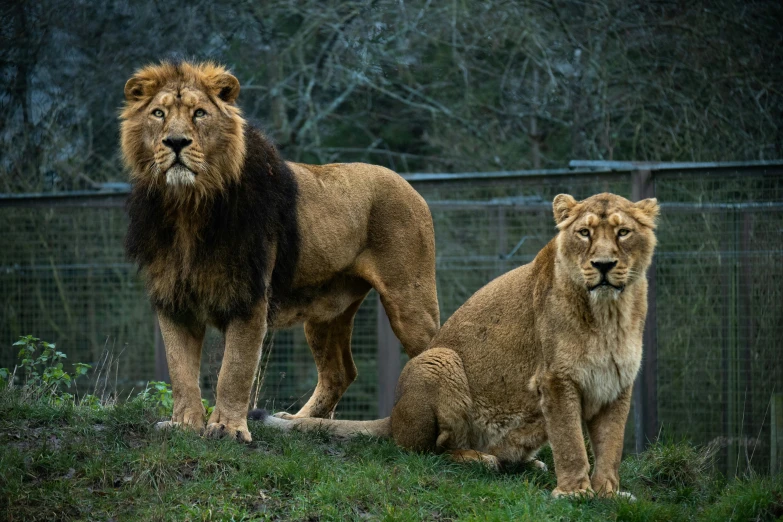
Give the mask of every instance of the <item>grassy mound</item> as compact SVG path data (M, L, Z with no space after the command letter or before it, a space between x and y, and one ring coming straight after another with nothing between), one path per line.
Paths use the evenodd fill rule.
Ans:
M518 468L495 474L476 465L457 465L437 456L406 453L388 441L364 439L342 444L320 435L282 434L251 422L253 443L244 445L228 440L207 440L191 432L158 432L151 428L160 417L159 405L141 397L112 406L85 405L6 388L0 394L0 519L11 520L531 520L773 520L783 515L783 482L780 477L752 479L728 483L710 472L705 451L686 444L657 444L640 456L627 458L621 470L623 486L635 494L639 501L589 499L576 501L550 499L549 493L555 484L554 473ZM542 451L542 458L552 467L550 451Z

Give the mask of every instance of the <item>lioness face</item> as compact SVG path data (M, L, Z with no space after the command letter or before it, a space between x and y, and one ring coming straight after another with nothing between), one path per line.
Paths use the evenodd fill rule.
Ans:
M654 233L655 223L659 210L656 199L646 199L635 204L619 196L604 193L579 202L569 195L558 195L553 202L555 217L559 230L559 254L575 283L585 287L592 297L617 297L628 286L644 276L651 260L656 241Z
M122 114L121 138L124 159L131 169L134 181L158 186L175 195L199 194L204 195L223 188L227 182L237 179L244 159L244 123L239 110L234 104L239 92L239 81L222 68L211 64L174 64L164 63L139 70L125 85L126 104Z

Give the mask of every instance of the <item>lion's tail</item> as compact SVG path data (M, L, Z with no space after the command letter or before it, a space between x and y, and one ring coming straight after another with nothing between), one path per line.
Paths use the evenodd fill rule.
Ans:
M296 430L301 431L323 431L341 439L348 439L363 435L385 438L391 438L391 422L390 417L369 421L337 420L314 418L283 419L268 414L265 410L256 409L249 412L248 418L262 421L265 425L286 431Z

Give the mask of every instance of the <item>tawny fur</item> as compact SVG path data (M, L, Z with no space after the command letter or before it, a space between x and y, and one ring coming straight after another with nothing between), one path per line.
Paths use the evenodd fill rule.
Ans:
M318 369L318 384L312 397L294 417L328 417L356 374L350 346L354 314L371 288L377 289L394 331L411 358L424 350L440 325L435 283L435 250L432 220L426 203L403 178L386 168L359 163L316 166L283 162L270 142L244 121L235 103L241 84L223 67L210 63L163 63L142 68L125 85L126 102L121 114L121 146L133 187L129 204L130 226L126 246L130 257L139 263L159 319L166 348L174 398L173 424L202 430L205 424L199 384L200 356L206 325L216 325L225 336L226 346L218 381L216 406L206 426L208 435L230 434L249 442L246 418L252 381L267 327L285 327L302 322ZM172 139L183 140L186 145L178 152L171 147Z
M558 195L552 204L559 232L532 262L503 275L483 287L449 318L430 344L430 348L407 364L398 383L397 400L390 418L377 421L324 421L268 419L264 422L286 429L323 429L348 438L359 432L383 437L389 434L403 447L423 451L449 452L455 460L476 460L495 467L498 462L531 462L542 444L551 443L558 483L553 495L596 493L607 495L619 493L619 470L625 424L629 410L632 385L641 363L643 330L647 308L647 272L656 242L654 231L658 208L654 198L634 203L613 194L600 194L579 202L567 195ZM584 421L595 457L595 466L591 477L582 429ZM607 273L603 286L600 270L592 263L617 262Z

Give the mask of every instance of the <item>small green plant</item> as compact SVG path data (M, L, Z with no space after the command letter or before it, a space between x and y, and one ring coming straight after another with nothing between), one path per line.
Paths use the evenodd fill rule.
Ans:
M74 371L70 374L64 370L63 360L67 358L66 354L56 349L56 345L30 335L20 337L13 345L19 347L18 357L20 361L18 366L24 373L24 385L30 389L37 388L61 401L73 401L73 395L63 392L62 388L70 388L76 379L86 375L92 366L84 363L74 363ZM5 385L11 384L8 369L1 369L0 378Z
M145 389L139 393L139 398L148 401L157 406L160 414L165 415L170 415L173 409L173 395L171 389L171 385L162 381L149 381Z
M81 406L89 408L93 410L101 409L102 405L99 397L93 394L89 394L82 397L79 403Z
M137 395L139 398L152 404L157 407L158 411L161 415L171 415L173 408L173 396L170 384L162 381L149 381L145 389ZM202 398L201 400L206 412L207 417L211 414L215 407L210 405L208 400Z

